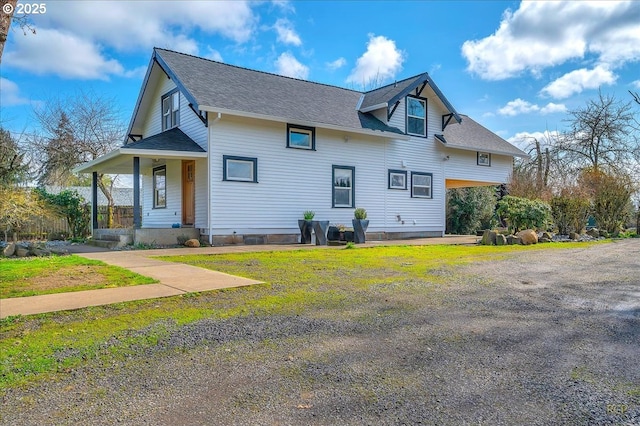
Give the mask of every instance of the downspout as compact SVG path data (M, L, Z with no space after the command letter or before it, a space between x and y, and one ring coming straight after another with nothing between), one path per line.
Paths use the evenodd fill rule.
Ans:
M208 239L209 245L213 245L212 217L212 208L211 204L212 200L211 190L212 184L211 161L211 144L212 134L214 127L213 125L217 123L221 118L222 114L218 112L217 117L212 120L209 127L208 135L207 158L207 165L208 169L207 178L207 217Z

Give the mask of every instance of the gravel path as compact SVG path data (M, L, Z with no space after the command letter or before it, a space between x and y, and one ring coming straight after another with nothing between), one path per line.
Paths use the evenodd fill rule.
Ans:
M469 265L458 271L442 271L449 284L439 287L427 282L400 282L375 288L366 295L366 303L345 310L325 309L306 311L298 316L243 317L220 321L204 320L178 329L155 348L142 350L127 360L104 365L88 365L59 379L28 389L10 391L3 400L1 425L110 425L114 424L145 425L390 425L394 424L481 425L640 425L640 239L575 249L520 252L502 261Z

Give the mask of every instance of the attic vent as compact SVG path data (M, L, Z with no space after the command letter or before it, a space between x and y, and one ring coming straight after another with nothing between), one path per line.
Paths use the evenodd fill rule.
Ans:
M394 81L394 88L397 88L397 81L398 80Z

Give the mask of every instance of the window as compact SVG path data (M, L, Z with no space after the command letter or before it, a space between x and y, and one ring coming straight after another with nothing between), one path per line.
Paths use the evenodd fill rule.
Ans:
M426 136L426 99L407 96L406 101L406 110L407 120L406 125L408 134L420 136Z
M223 156L223 181L235 181L252 182L257 183L257 158L253 158L230 156Z
M162 166L153 169L153 208L166 208L166 166Z
M162 131L167 130L175 127L179 125L180 92L175 88L174 90L170 92L162 97Z
M301 126L296 126L287 124L287 147L300 149L315 150L315 128L311 127Z
M392 189L405 190L407 189L407 172L402 170L388 170L388 189Z
M491 154L489 153L477 152L477 165L482 166L491 166Z
M411 193L411 197L416 198L432 198L432 173L412 172L411 175L411 186L412 188Z
M354 207L354 180L355 168L347 166L333 166L333 171L332 175L333 179L333 196L332 207L345 208L350 208Z

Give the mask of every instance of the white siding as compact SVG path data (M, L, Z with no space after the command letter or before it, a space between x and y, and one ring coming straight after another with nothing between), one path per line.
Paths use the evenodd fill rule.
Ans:
M503 183L507 182L512 171L512 166L513 162L512 157L503 155L491 154L491 166L481 166L477 165L477 152L457 149L441 148L442 157L448 155L449 159L444 162L446 179L467 180L483 182Z
M147 228L169 228L175 223L181 223L182 218L181 183L182 164L180 160L169 160L165 162L166 168L166 183L167 187L166 202L166 208L153 209L153 195L152 168L145 169L141 171L143 188L141 201L143 214L142 221L142 227ZM155 167L163 165L159 164Z

